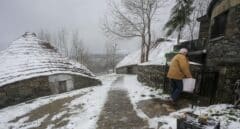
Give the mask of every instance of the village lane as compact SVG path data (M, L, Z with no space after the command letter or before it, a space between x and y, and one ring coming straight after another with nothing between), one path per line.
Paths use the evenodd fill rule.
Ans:
M148 129L148 121L141 118L137 116L137 114L132 105L129 97L128 96L128 92L127 90L122 88L124 84L124 76L122 76L117 78L117 80L113 83L111 88L109 92L108 93L108 97L107 101L104 106L103 110L101 112L99 119L97 123L97 129Z

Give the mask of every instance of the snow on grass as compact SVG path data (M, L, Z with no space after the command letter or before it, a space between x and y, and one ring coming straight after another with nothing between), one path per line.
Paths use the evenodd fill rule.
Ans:
M211 117L219 121L220 121L221 127L223 129L240 129L240 109L237 109L233 108L233 105L221 104L217 104L219 105L212 105L208 107L202 108L195 110L194 109L194 113L199 114L197 115L201 115L203 114Z
M208 107L198 107L192 108L194 109L188 108L182 109L176 112L171 113L167 118L169 119L171 118L176 121L176 119L180 116L181 116L186 112L191 112L197 115L202 115L207 116L214 119L219 122L220 122L220 129L240 129L240 109L233 108L233 105L223 104L218 104L216 105L212 105ZM172 129L176 129L176 124L171 123L171 121L167 121L167 122L163 120L164 121L159 120L162 122L166 122L166 127L172 127Z
M138 116L144 119L148 120L150 128L158 129L157 128L159 121L163 124L160 129L167 129L172 128L170 129L175 129L177 128L176 121L178 117L182 115L186 112L193 112L194 114L201 115L206 115L218 121L220 121L221 127L221 129L240 129L240 109L236 109L232 108L234 106L225 104L212 105L208 107L200 107L188 108L182 109L172 113L167 116L156 117L154 118L149 118L142 110L137 108L137 103L143 100L151 99L150 95L154 95L155 97L153 98L158 98L165 99L169 96L167 95L161 95L161 90L156 90L152 88L145 86L139 82L138 83L136 75L125 75L124 78L124 88L128 90L130 99L133 105L136 112L137 112ZM145 95L144 97L142 96Z
M60 118L66 114L67 114L67 111L62 111L64 112L61 112L54 116L53 117L51 120L54 121Z
M176 119L172 117L167 116L163 116L161 117L157 117L149 119L149 124L150 128L152 128L157 129L158 125L159 122L163 123L163 124L160 129L171 129L169 128L174 129L176 129L176 123L177 125L176 120Z
M25 115L38 108L53 102L60 99L71 97L82 94L82 96L74 98L70 103L65 102L64 107L64 111L59 112L53 116L50 120L53 121L60 118L66 114L69 114L69 116L63 118L69 122L60 128L67 129L94 129L100 113L103 107L106 100L108 90L109 90L112 82L116 79L117 75L112 74L112 75L101 76L97 78L102 80L103 85L99 86L91 87L73 91L61 94L48 96L39 98L31 101L31 103L23 103L13 106L8 107L0 110L0 129L9 128L18 129L16 128L27 129L33 127L37 127L41 125L42 121L44 121L50 114L43 114L41 119L36 120L25 123L30 118L24 117L19 120L14 122L9 122L19 117L21 117ZM54 128L54 122L53 124L49 124L47 128L50 129Z
M21 119L20 119L18 123L10 123L6 126L0 129L9 129L7 128L16 129L26 129L39 127L44 120L50 115L48 114L45 115L39 119L32 122L23 123L29 119L29 117L25 117ZM19 123L22 123L20 127Z
M4 108L0 110L0 116L6 116L4 117L0 117L0 128L5 127L8 123L8 121L10 121L14 119L19 116L23 116L23 115L28 113L37 108L50 103L56 100L61 99L67 97L71 97L75 95L80 94L84 92L87 92L88 90L86 87L85 89L77 90L61 94L48 96L43 97L32 100L31 100L32 102L29 101L30 103L27 102L12 106Z
M44 120L50 115L48 114L45 115L41 118L33 122L27 123L22 124L20 127L16 127L15 129L20 129L18 128L24 129L35 128L39 127Z

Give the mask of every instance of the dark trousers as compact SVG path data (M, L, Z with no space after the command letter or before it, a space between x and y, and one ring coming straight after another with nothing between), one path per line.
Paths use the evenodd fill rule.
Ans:
M183 90L183 81L182 80L170 79L170 83L172 88L171 97L173 100L174 101L176 101L180 95Z

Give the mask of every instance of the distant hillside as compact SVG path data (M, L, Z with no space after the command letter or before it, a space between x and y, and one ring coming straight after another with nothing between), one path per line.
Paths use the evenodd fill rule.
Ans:
M90 62L87 64L86 65L92 72L98 75L99 74L107 73L108 71L112 69L113 68L108 67L106 63L106 54L91 54L89 57ZM116 60L116 65L117 63L117 62L121 61L126 55L122 54L118 54Z

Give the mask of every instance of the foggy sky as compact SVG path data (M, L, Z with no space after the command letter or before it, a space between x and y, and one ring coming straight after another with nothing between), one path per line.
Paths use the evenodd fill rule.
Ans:
M107 7L107 0L0 0L0 50L4 49L13 41L19 37L26 32L33 32L38 33L41 29L49 31L56 32L64 28L68 31L73 31L77 29L80 33L80 37L84 42L88 49L92 53L101 53L105 52L105 42L107 41L105 36L101 29L101 19L103 19L105 14L109 14L109 11ZM163 36L162 31L163 26L169 18L171 8L174 4L175 0L168 0L168 4L162 7L159 13L159 20L154 28L154 32L153 37L157 38ZM118 41L119 51L126 53L128 53L139 48L139 41L135 40L128 41L124 40L125 41Z
M92 53L100 53L104 52L104 46L106 39L103 33L100 28L100 19L102 19L107 11L106 0L0 0L0 50L4 49L13 41L19 37L27 31L30 32L38 32L42 29L52 31L57 31L64 27L68 30L74 30L78 29L81 36L86 45ZM135 42L127 43L123 43L127 41L122 41L120 44L121 49L125 51L130 51L135 50L138 48Z

